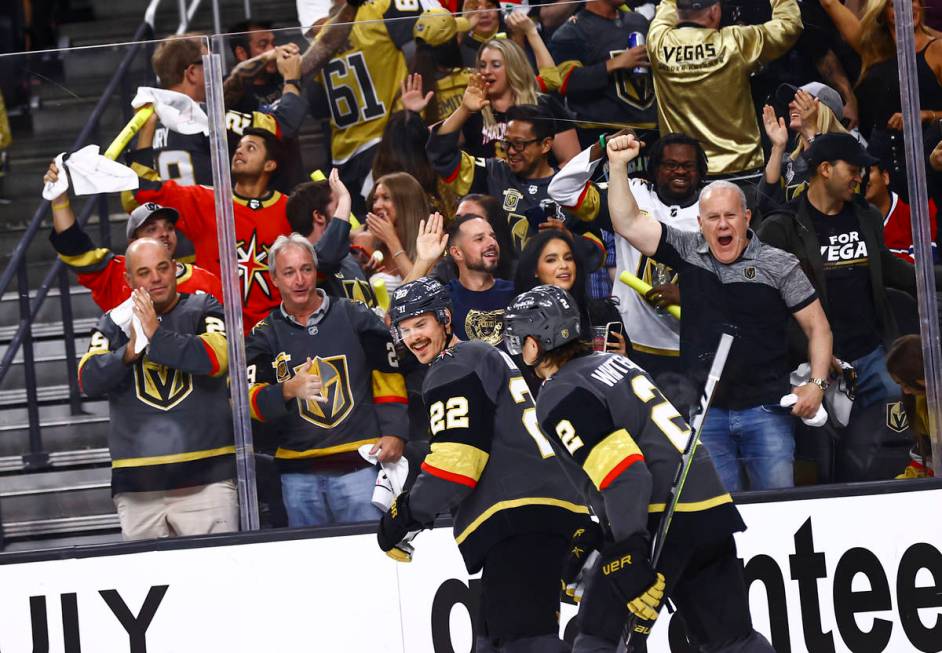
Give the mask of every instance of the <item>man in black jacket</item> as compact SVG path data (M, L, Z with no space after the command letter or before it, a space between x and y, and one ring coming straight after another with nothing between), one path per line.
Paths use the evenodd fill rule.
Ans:
M886 346L898 335L897 325L885 289L891 287L916 295L915 267L893 255L884 245L882 218L878 211L855 197L863 174L874 161L852 136L844 134L823 134L815 139L808 153L812 176L806 193L789 206L789 210L767 216L757 231L763 242L796 255L821 300L833 332L835 357L853 364L857 374L855 412L899 394L899 389L887 371L885 363Z

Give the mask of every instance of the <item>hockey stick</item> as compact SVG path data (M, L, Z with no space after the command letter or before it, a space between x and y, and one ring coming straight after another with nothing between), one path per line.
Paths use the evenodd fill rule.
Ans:
M706 415L710 407L716 386L721 377L734 339L732 335L723 332L718 346L701 396L699 408L692 421L691 427L692 433L683 454L668 496L667 507L662 517L654 540L651 558L651 566L656 569L663 549L665 540L699 444ZM630 615L617 653L634 653L633 638L645 639L649 633L648 627L638 627L636 616Z
M138 110L127 124L113 141L105 152L103 156L112 160L116 160L134 136L155 112L153 105L149 105Z

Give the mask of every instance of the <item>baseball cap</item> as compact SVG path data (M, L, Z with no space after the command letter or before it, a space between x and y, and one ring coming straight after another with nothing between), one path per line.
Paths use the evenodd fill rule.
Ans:
M423 12L416 21L413 31L414 38L421 39L429 45L435 47L445 44L458 34L470 31L471 27L470 22L465 17L455 17L447 9L436 7Z
M814 139L805 156L811 166L815 168L822 162L843 160L850 164L866 168L876 163L877 159L869 154L852 135L839 133L820 134Z
M149 219L156 216L165 218L175 224L179 218L179 214L177 210L173 208L160 205L152 202L148 202L137 207L131 213L126 226L126 237L131 240L135 231L140 227Z
M819 82L812 82L799 87L804 91L819 100L819 102L829 108L839 121L843 119L843 100L839 92L829 86ZM776 91L777 99L784 104L790 103L799 89L799 88L789 84L781 84Z
M677 8L683 10L698 10L707 8L719 2L721 0L677 0L676 5Z

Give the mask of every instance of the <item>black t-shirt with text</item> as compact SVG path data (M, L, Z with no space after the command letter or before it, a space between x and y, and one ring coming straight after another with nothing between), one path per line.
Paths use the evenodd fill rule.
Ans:
M876 321L869 267L869 254L861 233L860 224L850 204L846 204L840 213L833 215L824 215L809 204L809 210L818 240L824 265L826 288L829 306L829 318L833 334L835 355L844 360L852 361L871 352L880 344L881 340Z

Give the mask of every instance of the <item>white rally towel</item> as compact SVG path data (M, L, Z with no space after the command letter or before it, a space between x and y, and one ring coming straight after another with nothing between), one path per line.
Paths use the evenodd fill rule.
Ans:
M373 444L365 444L358 448L359 455L372 464L380 464L380 469L377 478L371 503L378 509L384 512L388 510L392 502L401 492L408 476L409 464L404 455L395 463L380 463L376 455L370 454Z
M51 201L69 190L69 178L71 178L75 195L87 195L137 189L139 185L139 177L131 168L102 156L98 145L89 145L71 154L63 163L65 153L61 153L56 157L55 162L59 170L58 180L55 184L45 183L42 193L42 198Z
M133 314L133 298L129 298L110 311L109 315L114 323L129 337L133 328L136 336L134 354L138 354L144 350L150 342L145 334L139 318Z
M198 103L188 96L179 92L149 87L138 87L137 93L131 103L133 108L138 109L147 104L153 104L156 113L161 123L172 131L188 135L201 133L209 135L209 122L206 113Z

